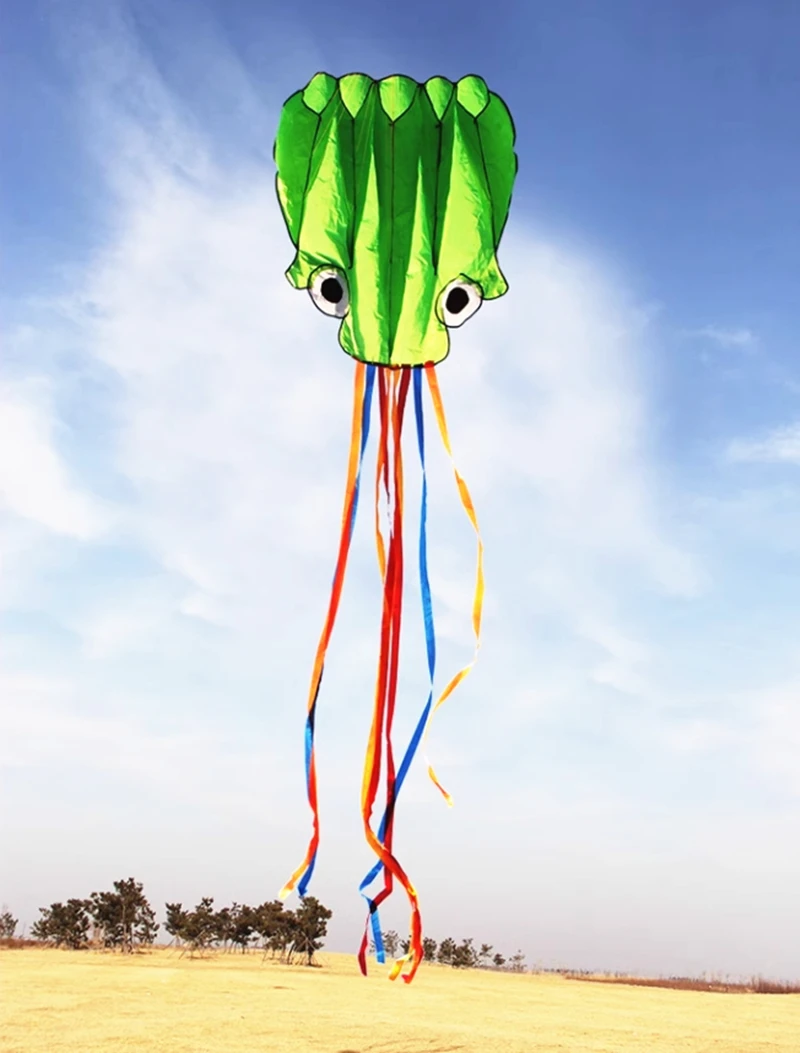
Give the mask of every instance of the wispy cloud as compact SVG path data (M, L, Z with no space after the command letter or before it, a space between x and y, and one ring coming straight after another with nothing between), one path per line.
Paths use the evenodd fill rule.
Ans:
M688 338L708 341L720 347L727 348L736 348L744 350L753 350L758 342L755 334L751 329L744 327L722 327L714 325L708 325L697 329L683 331L683 335Z
M795 464L800 465L800 423L793 423L773 430L762 438L738 439L731 442L728 448L728 456L732 461Z
M0 385L0 492L0 506L4 505L8 512L53 532L82 540L95 539L106 528L108 516L100 501L75 482L55 446L54 433L57 425L50 401L50 386L45 378L34 376L19 384L7 383Z
M230 731L221 719L201 727L184 726L155 730L135 716L135 698L126 716L92 714L86 707L86 690L72 679L29 673L5 673L0 669L0 764L9 769L44 768L62 777L79 756L83 770L128 780L135 791L148 790L225 815L234 810L257 818L263 810L262 796L267 785L276 793L285 775L285 765L279 762L280 751L266 742L248 744Z

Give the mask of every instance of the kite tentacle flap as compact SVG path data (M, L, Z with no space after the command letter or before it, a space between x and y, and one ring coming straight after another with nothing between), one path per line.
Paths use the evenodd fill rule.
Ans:
M381 386L382 420L390 420L392 471L388 473L392 525L385 567L381 557L382 547L380 530L376 529L379 563L384 574L384 594L380 653L373 720L367 753L362 790L362 813L366 838L378 858L377 865L360 887L361 892L384 868L384 887L373 901L367 897L378 956L384 958L377 915L378 906L392 893L395 877L403 887L411 905L411 935L409 955L395 963L389 979L397 978L406 960L411 960L410 972L402 977L407 983L412 979L422 957L421 922L417 893L392 851L394 809L398 787L397 777L406 773L395 771L391 737L396 699L403 589L403 488L402 431L411 370L403 369L390 374L390 394ZM380 775L382 751L385 747L386 807L377 836L370 825ZM386 482L385 472L389 451L382 441L378 454L376 492L379 497L381 477ZM366 972L367 929L358 955L362 972Z
M404 754L394 782L394 791L387 804L379 829L378 838L383 844L389 819L393 812L397 798L419 745L432 707L436 653L434 627L427 559L427 477L425 465L425 448L421 369L415 368L413 372L413 387L417 440L420 458L422 481L419 534L419 571L430 685L427 702ZM386 960L378 910L379 904L389 895L386 887L373 901L364 891L378 876L384 865L379 859L361 883L359 890L367 902L369 913L359 957L364 972L368 932L370 921L377 959L381 964ZM378 454L376 480L376 538L382 578L385 572L385 564L382 559L383 543L380 533L377 508L382 478L388 492L388 483L385 479L386 451L383 431Z
M278 895L284 901L296 886L300 897L304 895L314 871L320 836L316 773L315 736L316 707L323 675L325 658L339 607L358 503L361 468L369 433L370 413L376 367L358 362L355 370L353 409L347 478L340 541L328 609L316 652L308 698L308 707L305 736L305 762L308 799L313 819L312 834L303 863L296 869Z
M386 590L386 547L381 528L381 490L385 494L387 510L391 504L391 494L389 468L389 439L388 430L391 411L386 379L388 371L380 370L378 376L378 397L380 428L376 461L374 500L374 528L378 566L382 585ZM368 905L368 916L358 956L361 972L366 975L366 959L369 925L371 920L374 946L377 959L381 965L386 961L378 910L378 904L365 893L365 889L373 882L383 868L383 863L379 860L360 884L359 891ZM385 810L379 829L378 838L384 844L388 814Z
M484 588L483 563L483 545L471 495L454 462L438 380L433 366L413 369L416 427L422 477L419 542L419 571L430 685L428 699L394 778L387 781L387 804L378 832L378 840L391 851L391 826L397 797L420 743L426 741L433 714L447 699L471 670L478 658ZM441 437L452 465L460 498L477 536L477 561L472 613L475 648L473 659L450 680L433 706L433 695L436 655L434 626L427 558L427 482L422 394L422 372L424 368ZM362 882L359 889L369 905L368 929L370 922L378 961L385 962L385 956L378 911L380 904L392 891L391 873L386 869L384 889L372 900L364 892L384 867L383 856L379 853L379 860ZM421 926L416 930L415 925L420 920L417 906L412 919L412 937L409 953L395 962L390 978L394 979L402 969L406 961L411 961L411 971L402 978L410 982L422 957ZM377 505L382 477L388 492L385 476L387 456L383 431L378 456L376 482L376 539L382 576L386 582L386 566L383 557L383 540L380 533ZM451 806L452 798L439 781L431 764L425 756L429 776ZM359 955L362 972L366 972L367 929L366 928ZM382 402L382 421L388 415ZM418 936L415 947L414 931Z

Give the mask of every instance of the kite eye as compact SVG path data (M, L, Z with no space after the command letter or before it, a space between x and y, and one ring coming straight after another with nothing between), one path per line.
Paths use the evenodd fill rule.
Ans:
M459 278L448 284L442 292L439 303L440 309L440 319L448 328L455 328L460 326L476 313L482 302L482 292L477 286L463 278Z
M349 303L349 297L346 278L340 271L330 268L325 268L316 272L309 285L309 293L316 307L325 314L333 317L342 318L347 314Z

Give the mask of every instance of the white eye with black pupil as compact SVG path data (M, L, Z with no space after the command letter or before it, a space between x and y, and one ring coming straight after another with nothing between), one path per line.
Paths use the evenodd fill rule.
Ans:
M343 318L347 313L349 305L349 298L347 284L345 276L337 270L330 268L324 268L315 273L309 285L309 293L316 307L326 315L339 318Z
M475 314L483 302L480 288L463 279L456 279L447 285L441 295L439 303L441 320L448 328L455 328L460 326Z

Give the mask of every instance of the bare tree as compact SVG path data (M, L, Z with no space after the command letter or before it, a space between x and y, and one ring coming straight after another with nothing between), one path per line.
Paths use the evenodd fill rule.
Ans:
M437 957L437 943L432 937L424 937L422 942L423 944L423 948L424 960L431 961L435 961Z
M177 946L180 946L182 939L182 934L185 930L187 916L187 912L183 909L181 903L166 903L166 918L165 929L173 938Z
M215 934L215 917L213 909L213 897L203 897L201 901L193 911L186 914L179 935L186 943L191 954L197 951L202 955L214 940Z
M386 953L392 958L396 958L397 956L399 944L399 938L398 933L394 930L390 930L382 934L383 942Z
M281 900L263 902L254 912L254 931L261 941L265 956L269 950L274 958L276 951L280 950L281 939L279 936L283 923L284 908Z
M135 946L151 946L159 927L155 920L155 914L144 893L142 883L130 878L114 882L114 891L93 892L85 904L93 925L93 942L107 948L119 948L125 953L133 953Z
M0 916L0 939L13 939L18 923L18 919L14 918L9 910L5 910Z
M445 964L452 964L453 956L456 950L456 946L455 942L452 938L448 937L440 943L438 951L438 962Z
M321 904L315 897L305 896L295 912L295 925L294 946L299 953L306 955L306 964L310 966L314 964L314 953L322 947L323 938L327 933L327 922L332 916L332 911Z
M456 968L472 968L477 964L478 958L477 954L473 946L473 942L472 938L462 940L464 941L454 949L451 960L451 965Z

